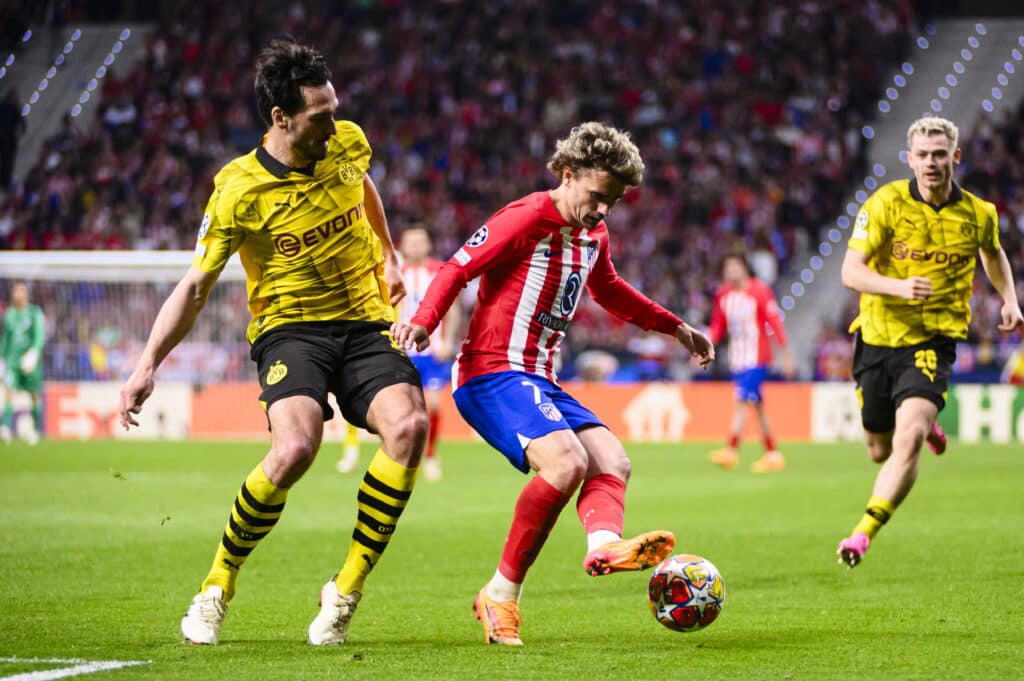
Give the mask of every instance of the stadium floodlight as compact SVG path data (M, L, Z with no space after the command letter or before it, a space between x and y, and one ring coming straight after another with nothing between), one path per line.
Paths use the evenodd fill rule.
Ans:
M49 82L57 73L57 67L61 66L65 60L65 55L69 55L74 50L75 44L81 37L82 33L80 29L76 28L72 33L68 41L64 46L63 50L55 58L53 64L48 70L33 93L29 96L29 102L24 105L21 113L22 117L27 117L31 112L33 106L39 101L42 92L47 89Z

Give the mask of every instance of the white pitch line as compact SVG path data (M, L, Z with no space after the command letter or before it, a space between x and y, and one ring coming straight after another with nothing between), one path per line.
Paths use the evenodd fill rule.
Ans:
M122 668L149 664L151 661L121 661L117 660L99 661L89 661L78 658L32 658L2 657L0 662L5 663L32 664L69 664L74 666L14 674L0 677L0 681L49 681Z

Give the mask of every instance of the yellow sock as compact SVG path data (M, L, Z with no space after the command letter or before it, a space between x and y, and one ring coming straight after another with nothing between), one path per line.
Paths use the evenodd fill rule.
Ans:
M350 546L344 565L335 579L339 592L344 595L354 591L362 591L366 578L385 549L394 531L398 520L410 497L415 483L418 468L405 468L378 448L361 484L357 497L358 508L357 519Z
M863 517L853 530L853 535L859 532L863 532L872 540L879 530L889 519L892 514L895 510L895 506L888 500L878 497L872 496L869 500Z
M343 443L345 448L353 447L358 448L359 446L359 431L357 427L351 424L348 424L346 430L345 438Z
M260 462L246 479L236 496L226 527L209 573L199 590L203 592L210 586L216 585L224 589L225 600L230 600L234 593L238 571L258 542L271 531L283 511L288 492L288 488L278 488L267 478Z

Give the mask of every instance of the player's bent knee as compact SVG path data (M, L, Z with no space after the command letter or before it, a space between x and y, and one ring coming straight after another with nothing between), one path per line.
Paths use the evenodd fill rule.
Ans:
M907 452L911 455L915 455L919 453L925 442L927 431L920 427L916 426L911 426L895 434L894 439L901 445L900 449Z
M318 443L314 438L301 435L296 435L284 438L276 439L266 458L265 465L266 472L271 481L280 486L289 487L299 479L311 465L316 455L318 448Z
M874 463L883 463L888 459L892 452L891 446L887 445L873 443L869 443L867 447L868 454Z
M425 442L429 429L429 419L425 411L419 410L412 410L396 421L392 430L392 436L400 440L410 442Z
M561 456L555 459L555 466L558 470L559 476L565 483L567 489L574 489L581 484L586 474L587 468L587 459L585 451L579 447L567 447Z
M535 456L536 469L542 476L563 493L570 494L581 484L585 476L587 469L586 452L580 447L574 447L568 446L549 449L539 456Z
M382 439L382 448L388 455L403 466L414 467L418 465L423 450L425 446L429 429L429 418L423 409L411 408L401 415L391 419L381 426L379 433Z
M617 470L614 472L623 480L628 481L630 477L632 466L631 461L628 456L624 456L619 460Z
M313 438L300 435L295 435L275 441L272 453L281 463L288 465L299 465L304 462L308 465L316 455L317 445Z

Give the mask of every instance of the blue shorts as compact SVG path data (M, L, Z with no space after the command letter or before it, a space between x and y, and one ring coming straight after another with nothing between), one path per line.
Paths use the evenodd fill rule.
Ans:
M430 354L410 355L411 360L421 377L423 388L429 390L439 390L447 386L451 379L451 371L452 365L451 361L442 361Z
M760 365L735 374L733 380L735 384L737 400L747 402L758 403L762 402L762 398L761 387L766 377L767 371L767 366Z
M577 431L587 426L604 426L602 421L563 390L541 376L519 371L506 371L475 377L454 392L454 399L461 415L488 443L503 454L514 467L527 474L530 469L524 451L529 442L557 430Z

